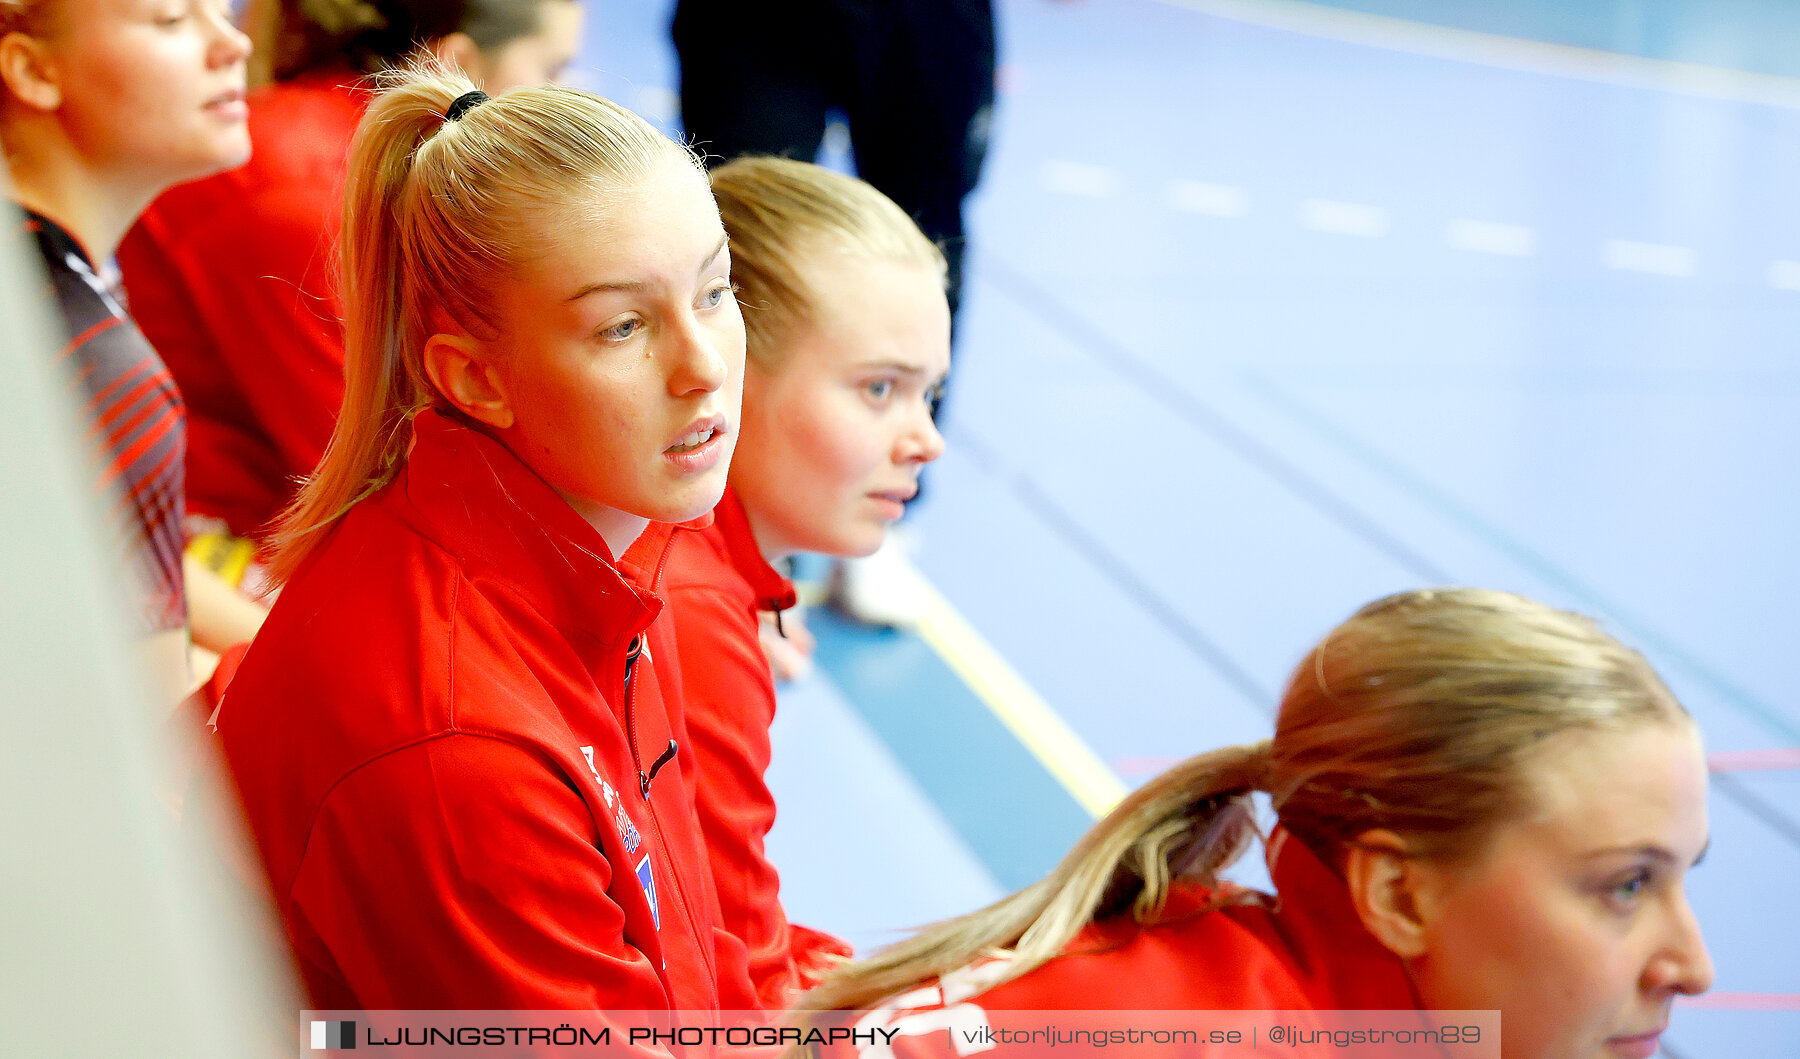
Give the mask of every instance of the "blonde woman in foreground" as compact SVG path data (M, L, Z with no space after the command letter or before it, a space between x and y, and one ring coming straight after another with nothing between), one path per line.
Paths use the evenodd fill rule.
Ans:
M907 1017L958 1004L994 1010L1500 1010L1506 1059L1645 1059L1656 1054L1676 997L1707 990L1714 972L1685 892L1685 876L1707 847L1706 768L1697 727L1640 655L1605 635L1590 620L1502 592L1450 588L1402 593L1367 606L1326 637L1295 670L1270 741L1191 757L1133 794L1087 834L1048 878L986 909L936 926L834 976L800 1000L802 1010L876 1008L864 1023L898 1029L901 1055L950 1055L941 1021ZM1253 838L1252 793L1267 792L1280 819L1266 850L1278 897L1273 900L1218 880ZM940 1027L915 1037L908 1026Z
M413 71L371 103L351 149L343 250L347 315L347 400L322 463L280 525L275 572L287 582L220 710L219 730L299 964L321 1009L696 1010L753 1008L741 949L714 931L714 897L684 764L657 578L675 524L703 516L719 502L736 433L745 342L718 212L696 159L626 110L586 92L527 86L490 100L462 76Z

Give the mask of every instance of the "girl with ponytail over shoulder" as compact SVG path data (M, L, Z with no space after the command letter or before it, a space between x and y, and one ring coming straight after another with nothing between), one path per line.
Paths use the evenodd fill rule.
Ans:
M296 955L318 1007L346 1009L741 1009L753 1006L740 947L713 927L715 902L693 804L657 582L677 523L704 517L721 495L737 422L744 342L719 215L695 158L625 110L595 96L559 87L524 88L490 100L461 76L419 69L401 72L369 108L352 149L344 229L347 359L345 408L319 467L280 524L274 570L286 583L219 712L218 729Z
M1148 783L1094 827L1046 879L983 910L941 924L843 971L801 999L802 1010L881 1008L872 1017L900 1030L899 1054L947 1056L942 1031L909 1037L905 1015L952 1002L996 1010L1110 1009L1169 1010L1500 1010L1507 1059L1615 1059L1655 1055L1675 996L1705 991L1713 970L1684 891L1684 875L1707 847L1706 770L1696 726L1643 659L1583 618L1502 592L1446 588L1403 593L1366 606L1312 649L1287 686L1272 741L1197 755ZM1257 832L1249 796L1267 792L1280 822L1266 842L1274 899L1222 882L1218 874L1248 848Z

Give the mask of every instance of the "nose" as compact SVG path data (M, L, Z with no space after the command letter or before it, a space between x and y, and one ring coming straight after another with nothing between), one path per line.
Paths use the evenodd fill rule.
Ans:
M205 17L209 20L214 32L208 55L209 64L214 68L226 67L246 62L252 51L252 43L249 37L235 26L231 20L229 9L223 5L207 7Z
M1656 954L1645 970L1644 990L1659 998L1674 993L1693 995L1705 992L1713 983L1715 969L1698 923L1686 898L1684 894L1679 899L1670 928L1670 935L1663 949Z
M912 414L913 420L898 440L896 461L903 465L920 465L934 461L942 455L946 444L932 416L930 401L922 401L919 406Z
M741 319L733 326L700 321L692 312L682 315L671 328L671 348L668 354L668 383L671 396L709 393L720 389L729 381L734 371L741 371L745 349L745 339Z

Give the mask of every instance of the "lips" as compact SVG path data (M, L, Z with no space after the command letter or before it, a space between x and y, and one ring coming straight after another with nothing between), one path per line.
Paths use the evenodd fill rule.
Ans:
M219 94L211 98L204 104L203 109L212 114L232 120L241 120L247 117L248 111L246 92L242 89L236 88Z
M917 492L917 486L913 485L900 489L874 492L867 494L874 503L884 521L891 522L898 521L904 514L906 502L913 498Z
M681 435L662 451L662 456L679 475L686 475L704 473L719 465L727 454L728 423L723 415L715 415L697 420L686 427Z
M1640 1035L1611 1037L1605 1042L1609 1051L1622 1059L1650 1059L1659 1052L1662 1030Z
M724 433L728 422L723 415L715 415L693 422L674 443L662 450L668 455L681 455L692 452Z

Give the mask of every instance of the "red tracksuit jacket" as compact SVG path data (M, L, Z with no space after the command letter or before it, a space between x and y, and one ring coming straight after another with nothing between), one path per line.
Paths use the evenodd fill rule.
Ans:
M838 938L788 922L779 901L779 877L763 851L777 809L763 777L771 759L769 732L776 709L776 690L759 642L759 610L782 610L795 605L795 590L760 555L739 497L728 487L708 529L679 535L672 547L664 583L679 645L686 727L696 754L696 805L721 903L721 925L748 945L751 977L764 1007L784 1009L799 991L813 984L824 955L850 955L850 947Z
M730 967L735 943L714 930L715 899L683 764L664 753L679 731L657 671L672 662L651 574L611 561L603 539L502 444L435 411L417 416L410 459L391 485L355 506L287 585L232 683L217 723L228 760L313 1002L321 1008L713 1010L754 1004L742 966Z
M240 168L168 190L153 203L119 248L118 259L139 326L167 363L189 406L187 505L190 513L222 519L238 536L256 536L293 496L295 479L311 474L332 432L344 394L342 312L335 273L349 142L372 94L354 87L356 73L335 68L259 88L249 98L254 157Z
M994 960L948 975L935 984L898 996L863 1017L859 1025L894 1032L893 1054L916 1057L961 1057L945 1030L947 1008L956 1008L962 1026L981 1019L981 1011L1409 1011L1420 1005L1402 963L1361 925L1342 880L1304 846L1279 830L1271 841L1270 868L1280 899L1268 904L1242 904L1206 911L1207 889L1179 886L1170 896L1162 921L1141 930L1127 918L1093 924L1072 942L1065 954L1012 981L983 989L1000 963ZM1043 1046L998 1044L980 1050L983 1056L1056 1054ZM1216 1054L1253 1054L1240 1047L1217 1049Z

